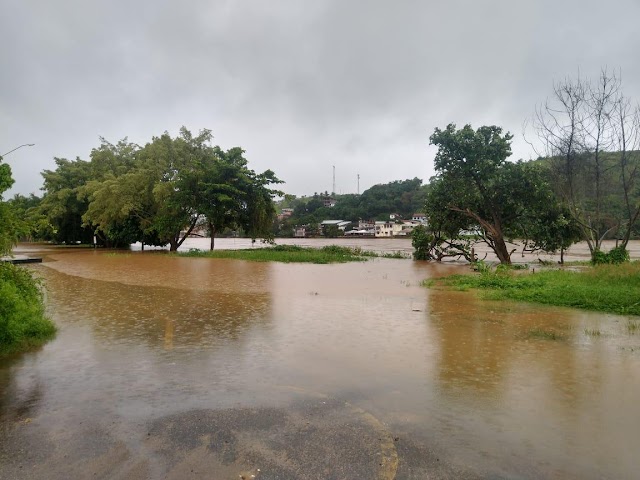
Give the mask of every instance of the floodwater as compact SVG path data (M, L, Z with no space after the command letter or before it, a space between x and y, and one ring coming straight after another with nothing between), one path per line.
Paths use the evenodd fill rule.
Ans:
M637 446L640 434L640 336L627 326L640 319L517 303L484 301L472 294L420 287L421 280L466 271L464 266L385 259L334 265L284 264L173 257L161 252L116 252L48 248L42 251L45 263L30 267L45 280L48 312L60 329L56 338L39 350L0 361L0 478L194 478L350 478L470 478L567 479L638 478L640 465ZM563 339L555 341L528 336L532 329L555 330ZM378 249L397 252L405 244L376 242Z

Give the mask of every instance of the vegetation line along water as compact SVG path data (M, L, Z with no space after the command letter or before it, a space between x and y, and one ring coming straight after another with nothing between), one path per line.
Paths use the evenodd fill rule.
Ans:
M55 335L56 329L52 322L45 315L41 289L38 281L34 278L29 270L0 261L0 356L9 354L41 345Z
M250 261L265 262L273 261L287 263L313 263L317 264L340 263L359 261L364 261L368 258L374 257L397 258L407 258L402 252L384 253L363 250L359 248L331 245L318 248L304 247L293 245L278 245L276 246L256 249L203 251L194 249L183 253L177 253L177 256L246 260Z
M0 163L0 356L31 348L42 344L55 334L56 329L52 322L45 316L44 310L43 296L40 283L35 279L29 270L15 266L1 260L3 256L9 254L21 231L21 223L7 204L2 201L2 193L12 186L13 182L10 168L6 165Z
M526 272L516 271L507 268L485 269L478 274L456 275L425 283L426 286L445 286L462 290L477 289L486 291L485 296L492 299L506 299L577 308L627 315L640 315L640 261L615 265L599 265L580 271L559 270L530 271Z

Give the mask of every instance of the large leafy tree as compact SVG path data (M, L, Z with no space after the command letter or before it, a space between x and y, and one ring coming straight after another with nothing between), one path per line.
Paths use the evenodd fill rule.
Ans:
M111 168L102 180L94 180L87 185L85 191L89 204L83 218L85 225L90 225L107 236L113 236L115 232L126 233L127 243L137 240L147 243L164 245L169 244L172 251L177 250L196 225L198 218L194 191L181 182L181 173L195 169L211 137L210 132L204 131L195 137L183 127L178 136L172 139L168 133L154 138L142 148L131 150L132 159L128 167L120 170ZM116 165L124 163L119 160Z
M88 204L87 200L80 194L81 188L92 179L90 163L79 158L73 161L62 158L55 158L56 170L45 170L42 174L44 181L43 189L45 193L39 208L41 214L45 216L50 226L48 237L57 242L75 243L76 242L89 243L93 235L92 229L83 225L82 216L86 211Z
M10 252L12 248L18 240L21 228L21 223L8 203L3 200L2 194L12 186L14 181L11 175L11 170L9 165L2 163L2 156L0 156L0 255L4 255Z
M435 158L436 176L433 180L425 207L432 226L442 238L453 240L461 237L460 233L465 230L477 230L481 238L494 252L501 263L510 264L513 251L507 245L507 240L526 237L528 231L538 231L531 227L539 222L541 212L555 203L551 190L538 166L522 162L512 163L506 161L511 152L510 144L512 136L496 126L483 126L475 130L469 125L458 130L454 124L450 124L443 130L437 128L429 140L439 148Z
M271 239L273 222L276 215L275 206L273 200L274 196L283 194L283 192L271 189L269 186L273 184L282 183L271 170L267 170L257 175L254 171L249 171L248 180L246 184L245 197L241 211L240 220L240 225L249 237L254 241L259 238Z
M21 233L21 240L31 240L35 238L45 238L50 230L50 226L46 217L40 213L41 198L33 194L26 196L19 194L15 194L8 202L14 210L16 216L24 222L24 232Z
M88 200L88 208L83 216L84 224L94 228L108 238L119 238L126 243L139 240L145 243L160 245L169 244L172 251L176 251L199 223L206 223L212 236L211 245L213 249L215 234L225 229L242 227L252 238L269 236L274 215L273 196L279 192L270 189L267 185L280 182L270 170L258 175L248 168L243 149L236 147L224 152L220 147L211 145L212 136L210 130L203 130L194 136L184 126L177 137L173 138L167 133L157 137L140 149L124 143L114 146L103 143L103 148L96 152L108 160L108 168L101 167L104 177L88 182L82 191ZM114 154L120 160L114 161Z

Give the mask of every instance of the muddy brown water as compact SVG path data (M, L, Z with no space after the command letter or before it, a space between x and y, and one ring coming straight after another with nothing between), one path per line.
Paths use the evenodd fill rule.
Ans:
M58 336L40 350L0 360L0 478L241 478L452 478L637 478L640 467L640 334L629 333L628 322L639 319L518 303L484 301L469 293L425 289L421 280L466 271L464 266L384 259L337 265L285 264L170 257L162 252L115 252L42 248L44 264L29 267L44 279L48 312L59 327ZM556 331L563 339L557 342L527 335L536 328ZM375 241L377 250L394 251L408 248L405 241ZM222 246L249 247L240 240L226 240ZM36 253L39 247L23 247L21 253Z

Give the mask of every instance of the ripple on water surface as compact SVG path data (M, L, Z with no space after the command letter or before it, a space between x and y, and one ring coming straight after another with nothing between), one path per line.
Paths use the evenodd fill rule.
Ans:
M74 468L100 468L98 462L143 471L158 479L171 470L171 459L157 460L157 447L146 435L178 428L180 420L201 411L213 426L222 415L282 409L301 395L319 395L336 404L353 406L377 419L394 441L399 460L397 478L422 478L434 470L444 477L498 476L528 478L632 478L639 465L630 448L638 437L637 406L640 401L640 336L629 333L627 318L531 305L482 301L471 293L425 289L419 285L424 278L460 271L461 267L382 259L342 265L299 265L169 257L161 253L108 254L101 251L49 252L44 264L32 268L46 281L48 311L60 328L59 336L41 350L0 362L0 433L6 441L0 452L17 469L20 463L36 476L63 459L47 451L47 445L77 445L77 453L66 461ZM28 445L39 445L30 456L6 450L7 445ZM200 443L190 455L175 460L175 466L197 461ZM276 422L258 435L283 439ZM530 334L534 331L556 331L556 341ZM245 443L252 430L234 432ZM156 463L139 464L142 458L156 458Z

